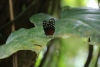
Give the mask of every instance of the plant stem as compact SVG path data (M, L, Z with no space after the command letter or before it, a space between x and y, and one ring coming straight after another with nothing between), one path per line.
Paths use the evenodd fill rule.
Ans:
M89 44L88 51L89 51L88 54L87 60L84 66L85 67L89 67L89 65L91 61L93 53L93 45ZM88 42L90 42L90 38L89 37Z
M9 0L9 5L10 9L9 7L10 11L10 19L13 20L14 20L13 6L12 1L13 0ZM12 31L16 30L15 29L14 21L11 27Z
M14 20L14 17L13 6L12 0L9 0L9 4L10 16L10 20ZM17 53L13 54L13 67L18 67L17 58ZM11 26L12 33L14 30L15 32L15 26L14 21Z

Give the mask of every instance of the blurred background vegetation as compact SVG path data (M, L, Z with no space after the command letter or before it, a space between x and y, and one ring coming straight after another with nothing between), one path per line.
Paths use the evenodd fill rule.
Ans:
M12 31L11 26L12 26L12 22L14 22L15 30L17 30L21 28L30 28L34 27L34 24L31 24L29 20L30 17L35 14L40 13L44 13L49 14L58 18L60 18L60 12L61 8L66 7L64 6L77 7L84 7L99 8L98 5L97 0L11 0L13 1L12 5L13 3L13 7L14 17L15 17L13 21L10 20L10 13L9 4L9 0L4 0L0 1L0 21L1 19L0 24L0 45L3 45L6 41L8 37ZM59 67L83 67L85 63L88 53L88 44L82 40L79 39L79 37L74 36L72 37L71 37L66 40L67 39L62 39L62 45L66 46L67 47L69 48L65 49L63 48L66 54L66 57L62 57L62 59L59 61L63 61L67 64L65 66L64 63L60 63ZM34 53L33 55L31 51L19 51L18 54L18 64L19 66L17 67L29 67L38 66L39 64L39 62L42 57L40 52L40 58L38 58L39 60L36 62L36 66L35 64L36 59L31 59L33 60L30 59L34 56L34 58L36 58L37 55ZM9 57L5 59L0 60L0 67L12 67L12 56ZM32 60L31 61L32 62L34 63L27 62L28 61ZM100 65L100 60L99 62L99 67ZM67 58L67 60L65 59L64 58ZM27 63L27 65L24 64ZM96 48L95 49L96 51Z

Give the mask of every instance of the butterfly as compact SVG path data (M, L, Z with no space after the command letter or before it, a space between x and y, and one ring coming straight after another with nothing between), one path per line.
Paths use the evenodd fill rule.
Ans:
M43 28L46 36L47 35L53 35L55 31L55 20L56 19L52 18L48 21L44 20L43 23Z

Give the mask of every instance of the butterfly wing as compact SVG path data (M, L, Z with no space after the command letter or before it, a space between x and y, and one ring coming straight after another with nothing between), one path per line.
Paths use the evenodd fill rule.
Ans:
M53 26L55 26L55 22L54 18L51 18L48 23L45 19L43 22L43 26L45 34L46 35L53 35L55 31L55 27Z

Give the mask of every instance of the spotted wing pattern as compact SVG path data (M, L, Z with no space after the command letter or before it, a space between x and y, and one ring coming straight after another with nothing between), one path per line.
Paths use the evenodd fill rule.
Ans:
M47 22L45 19L43 22L43 28L46 36L47 35L53 35L55 31L55 22L54 18L52 18Z

